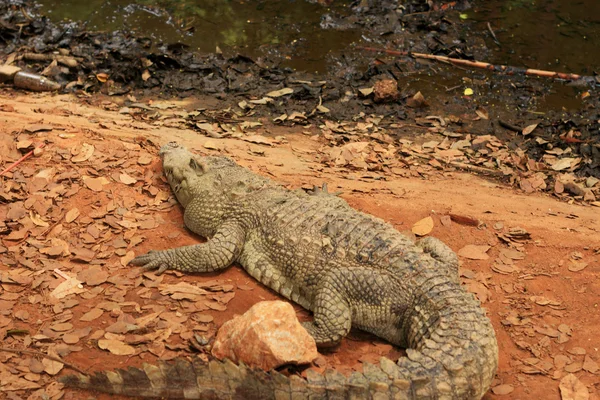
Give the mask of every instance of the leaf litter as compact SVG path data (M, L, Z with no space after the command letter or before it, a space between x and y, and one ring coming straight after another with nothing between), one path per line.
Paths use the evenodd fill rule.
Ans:
M48 154L59 156L66 164L56 163L54 173L23 169L26 178L38 177L38 183L26 183L24 187L37 185L35 201L28 200L18 184L9 189L12 210L3 241L11 250L3 253L9 265L16 265L17 256L22 266L1 275L3 283L36 290L50 290L50 298L29 296L29 304L49 304L54 313L52 323L38 334L29 336L28 341L63 357L71 352L82 351L80 343L92 341L98 350L118 356L129 356L146 352L169 360L187 347L180 343L191 339L195 332L214 334L216 327L213 313L225 311L236 294L236 286L218 279L192 284L181 281L181 274L168 273L178 278L166 280L151 273L136 276L126 266L136 253L136 246L152 238L151 230L164 223L161 213L169 212L174 204L167 186L146 169L156 160L155 149L144 148L138 144L109 148L94 143L94 150L75 143L73 147L48 149ZM482 140L447 133L443 139L424 142L421 147L407 140L396 146L379 126L381 119L365 117L361 123L329 123L322 129L323 137L331 141L332 147L321 153L323 164L358 172L360 179L369 181L376 175L362 174L386 171L397 176L433 176L447 168L463 169L472 159L472 153L462 152ZM569 357L558 354L548 360L554 345L568 342L578 332L565 324L554 326L544 323L544 314L532 312L532 307L546 307L556 319L564 308L561 301L550 297L525 294L520 279L513 282L505 282L500 289L513 294L507 300L516 311L505 316L505 327L518 346L534 356L520 362L520 372L527 374L571 372L596 374L599 368L594 358L576 349L569 352ZM531 245L532 235L522 228L496 225L498 245L465 245L458 253L466 260L490 262L490 271L518 279L527 259L525 249ZM474 272L461 267L461 276L469 289L485 304L496 297L490 274L483 271ZM35 371L43 377L29 387L23 373L10 373L15 385L37 390L48 381L44 376L58 373L63 364L48 359ZM33 317L17 310L6 315L0 315L0 330L8 335L12 344L21 343L13 333L16 320L27 321ZM439 219L445 229L456 229L452 221L472 229L482 229L482 221L449 213ZM129 293L142 300L156 299L158 295L182 306L175 312L159 304L141 306L125 300ZM238 135L239 139L257 144L276 146L286 142L263 135ZM433 219L428 217L414 224L413 233L423 237L434 229ZM514 382L494 386L492 391L497 394L510 393L515 386ZM5 289L0 298L7 310L13 310L16 303L8 297L11 292ZM573 263L583 263L585 256L571 255L568 260L571 273ZM440 132L444 125L437 120L428 120L427 124ZM103 329L83 328L86 324L102 322ZM241 291L252 290L253 285L236 285ZM71 203L72 198L85 198L85 202ZM535 271L529 271L525 278L535 277ZM408 158L398 159L396 154L408 154ZM115 184L123 194L116 197ZM485 162L475 165L492 169ZM80 310L76 317L70 308ZM421 164L428 159L437 163ZM20 171L9 178L20 177ZM570 388L577 386L569 380ZM51 350L60 345L62 350Z

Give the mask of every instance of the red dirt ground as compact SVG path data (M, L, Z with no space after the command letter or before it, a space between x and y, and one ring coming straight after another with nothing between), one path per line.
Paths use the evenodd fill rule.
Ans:
M226 154L253 170L294 187L328 182L331 193L339 190L352 207L391 222L399 231L409 231L414 223L430 215L435 222L431 235L440 238L456 251L470 244L491 246L486 260L473 260L461 257L463 282L481 298L498 335L500 363L494 388L514 390L505 396L489 391L485 399L560 399L559 381L571 372L586 386L592 399L600 398L599 371L593 365L600 361L600 343L597 332L600 321L600 238L599 209L561 202L544 194L525 195L508 186L465 173L435 170L422 177L386 176L385 172L362 173L324 166L319 160L319 148L326 143L304 132L318 133L315 128L259 128L258 132L270 136L285 136L287 143L265 146L236 139L210 139L189 130L140 120L118 112L117 100L110 98L77 99L71 96L19 95L6 90L0 94L0 164L3 168L15 159L14 143L27 137L50 142L40 157L27 160L1 181L5 192L15 178L25 186L35 172L54 167L57 173L73 171L78 175L105 176L111 183L95 193L79 181L80 190L47 209L33 205L37 213L64 228L56 236L73 247L95 247L93 251L115 251L114 240L124 238L126 243L99 268L108 272L109 280L97 286L83 285L87 293L99 286L102 291L90 299L75 294L53 302L48 293L63 280L51 272L56 266L72 277L91 266L60 255L49 266L38 262L50 258L36 252L45 245L32 241L34 234L14 242L0 235L0 274L16 269L23 275L42 279L40 286L1 284L0 300L11 301L11 309L0 310L0 335L11 329L26 329L26 334L6 336L1 347L43 351L52 346L70 363L86 371L105 370L148 362L185 353L195 313L210 314L215 320L207 325L209 337L224 322L245 311L258 301L275 299L279 296L261 286L236 265L220 274L200 275L165 274L162 283L188 282L198 284L212 280L233 285L235 295L222 312L157 293L150 275L139 279L135 267L123 267L119 259L128 250L140 255L151 249L164 249L198 242L183 226L181 209L176 205L163 211L153 211L151 203L155 198L140 188L151 184L168 194L169 188L160 178L160 166L155 148L142 138L161 144L174 139L198 151ZM159 309L165 309L171 320L182 318L163 343L134 345L134 355L119 356L99 348L96 340L106 336L105 329L119 319L138 318ZM396 359L403 353L373 336L353 331L337 351L323 355L315 369L333 367L345 372L360 368L361 361L376 362L381 355ZM106 241L83 245L82 236L91 222L85 217L100 209L104 211L109 203L116 213L137 222L148 216L156 218L153 228L127 227L108 229L112 234ZM0 379L18 375L43 387L55 379L44 372L33 373L31 355L0 352ZM498 237L516 227L526 230L531 238L511 246L521 250L525 259L506 262L513 273L497 273L492 268L508 245ZM121 307L90 322L79 321L81 316L108 299L120 303ZM94 145L96 153L87 161L76 165L56 155L77 152L83 142ZM441 218L450 214L480 221L479 227L455 222L443 224ZM92 328L77 343L66 345L64 335L86 327ZM61 220L63 214L76 207L81 215L70 224ZM86 399L90 394L66 389L64 399ZM29 135L23 130L37 123L53 129ZM123 171L139 180L131 186L117 181ZM73 325L67 332L48 329L57 322L68 322ZM5 391L6 398L26 398L31 391ZM137 164L137 156L147 152L154 157L149 165ZM7 259L31 260L36 266L8 265ZM34 200L27 204L27 198L46 195L29 192L24 198L27 219ZM10 202L0 201L0 221L6 217ZM307 312L296 306L300 320L310 318ZM78 302L66 311L63 303L74 298ZM128 246L136 235L143 239L139 245ZM70 188L78 179L69 179L63 183ZM179 107L189 109L189 103L172 102ZM52 337L43 340L35 335L52 333ZM101 165L103 155L116 158ZM168 327L167 319L161 319L159 327ZM116 398L98 393L97 399ZM65 367L58 375L70 373ZM50 238L43 233L41 242Z

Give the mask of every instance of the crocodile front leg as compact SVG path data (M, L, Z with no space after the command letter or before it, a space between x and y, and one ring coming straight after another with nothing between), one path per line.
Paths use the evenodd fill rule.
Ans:
M416 244L418 247L422 248L424 252L428 254L433 258L441 263L440 267L444 268L448 275L454 282L459 283L459 275L458 271L459 267L459 260L457 255L444 243L438 239L433 237L426 237L417 241Z
M423 249L423 251L429 254L434 258L439 261L445 264L449 267L458 270L459 265L459 261L457 256L455 252L451 249L444 243L438 239L433 237L426 237L417 241L415 244Z
M143 271L158 269L157 274L161 274L168 269L174 269L186 272L209 272L223 269L231 265L237 258L241 252L245 241L245 230L239 222L233 221L229 221L224 223L210 240L205 243L160 251L151 251L147 254L135 257L130 264L143 266Z

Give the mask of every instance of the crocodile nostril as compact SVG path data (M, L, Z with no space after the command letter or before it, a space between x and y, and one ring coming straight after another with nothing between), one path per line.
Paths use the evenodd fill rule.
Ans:
M162 156L163 156L168 152L174 149L175 149L179 148L179 144L177 142L173 141L171 141L164 145L163 145L159 151L159 155Z

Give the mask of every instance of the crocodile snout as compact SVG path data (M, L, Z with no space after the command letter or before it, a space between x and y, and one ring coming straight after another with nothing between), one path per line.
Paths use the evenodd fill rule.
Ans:
M171 141L164 145L163 145L159 151L159 156L164 156L167 152L171 151L180 147L180 146L177 142L173 141Z

